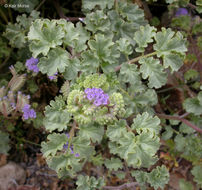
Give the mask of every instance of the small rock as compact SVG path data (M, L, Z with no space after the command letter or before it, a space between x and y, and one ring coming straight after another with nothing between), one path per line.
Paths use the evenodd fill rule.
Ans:
M0 168L0 190L8 190L8 189L16 186L17 185L24 184L26 178L26 174L23 168L20 166L14 163L11 163L11 162L1 167Z

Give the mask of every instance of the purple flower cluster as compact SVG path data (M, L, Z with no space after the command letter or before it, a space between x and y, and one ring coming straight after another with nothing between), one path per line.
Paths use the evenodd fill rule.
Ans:
M39 61L37 58L35 58L31 57L30 59L26 60L26 65L27 69L36 73L40 72L39 71L39 69L37 65Z
M77 153L74 154L73 147L73 145L71 145L70 148L70 153L75 155L75 157L79 157L80 155ZM66 149L67 151L68 147L68 142L66 142L63 147L63 149ZM69 139L69 134L67 134L66 135Z
M23 114L23 118L26 120L30 118L36 118L36 111L35 113L34 109L30 109L30 105L29 104L25 104L23 108L22 107Z
M177 17L185 15L188 15L188 10L185 8L179 8L176 12L175 16Z
M48 76L49 79L52 80L56 79L57 77L58 72L57 72L52 76Z
M104 92L101 88L88 88L84 91L86 95L85 97L89 100L94 102L93 103L95 106L106 105L109 103L109 96L106 94Z

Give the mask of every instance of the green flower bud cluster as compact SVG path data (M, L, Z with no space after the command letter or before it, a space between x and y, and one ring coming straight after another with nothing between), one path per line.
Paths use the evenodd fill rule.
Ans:
M104 75L93 74L88 76L87 76L85 80L83 82L83 87L86 88L101 88L105 91L107 91L109 88L109 83L107 81L107 77Z
M84 91L88 88L96 88L109 89L109 84L107 81L107 77L104 75L92 74L94 75L87 76L85 80L83 80L83 89L77 90L79 89L73 90L69 93L69 95L67 101L67 106L68 112L72 113L72 114L77 122L81 124L88 124L92 122L96 122L102 125L112 123L117 120L119 116L123 117L125 113L123 96L119 93L114 93L110 95L109 96L109 101L107 105L103 105L97 106L93 104L93 102L88 99Z

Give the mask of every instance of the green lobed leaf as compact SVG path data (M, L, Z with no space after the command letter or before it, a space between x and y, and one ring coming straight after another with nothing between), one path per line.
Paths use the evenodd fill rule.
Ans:
M133 85L139 85L137 86L141 85L140 74L138 70L137 65L133 64L123 63L120 70L119 78L124 82L128 82Z
M122 161L118 158L112 158L110 159L106 159L104 163L108 170L109 169L111 172L112 170L117 171L118 169L122 169L123 167Z
M136 104L140 104L142 106L152 106L157 104L158 100L156 92L154 89L147 89L147 90L135 94L134 101Z
M161 166L162 167L158 166L154 169L153 169L151 173L148 174L148 181L152 187L156 190L159 188L163 189L166 183L167 184L169 180L169 172L167 168L165 168L167 167L163 165Z
M100 126L94 123L95 124L87 125L80 125L79 136L83 138L85 138L89 140L93 140L91 141L95 143L96 142L100 143L103 137L104 133L104 127L102 126Z
M152 136L149 132L147 133L144 132L136 136L131 131L129 132L126 131L126 127L123 126L125 125L124 121L119 121L121 122L117 122L114 126L109 126L106 133L107 135L110 140L109 144L110 152L113 154L118 154L121 158L125 159L129 166L132 166L136 168L143 167L148 167L156 162L156 158L155 154L159 147L159 140L158 136Z
M45 74L45 73L50 76L52 76L58 71L62 73L65 71L66 67L68 67L70 63L70 56L68 52L63 49L59 47L54 49L53 49L48 53L47 57L44 57L40 58L38 65L39 70L43 73Z
M4 34L5 37L9 40L9 44L13 47L21 48L24 47L25 43L26 43L25 36L21 27L17 23L13 24L9 23L6 28L6 30Z
M80 162L79 158L77 158L72 154L65 155L63 154L52 157L52 158L47 160L48 165L49 167L57 172L59 178L64 177L75 177L77 172L81 171L83 164L84 163Z
M197 5L196 10L199 11L197 12L201 14L202 12L202 0L196 0L196 7Z
M133 123L131 127L132 129L138 131L136 132L140 134L143 133L147 133L152 135L153 136L158 135L161 128L160 125L160 120L157 116L153 117L146 112L144 112L141 116L139 113L135 119L133 119Z
M49 135L48 134L47 140L48 138L48 142L42 142L41 146L42 148L41 150L44 156L44 157L55 156L57 152L57 151L61 151L62 150L64 145L68 140L67 136L65 134L61 134L53 133Z
M134 37L134 39L138 45L138 46L135 50L138 52L144 52L146 47L149 45L147 44L153 42L153 38L156 34L156 30L157 30L155 27L148 25L145 26L140 26L140 29L139 30L135 32Z
M173 130L171 126L167 125L165 128L165 130L162 134L162 138L163 140L167 140L171 138L173 135Z
M57 21L55 20L41 19L36 19L32 24L29 31L28 35L28 39L31 41L30 48L31 52L33 53L33 57L37 57L38 55L42 53L45 57L46 56L51 48L55 48L60 45L62 44L62 38L63 38L65 34L62 27L59 25L57 25Z
M136 29L139 28L140 25L145 25L146 23L145 19L144 18L144 11L137 6L137 4L131 3L127 3L123 1L119 1L118 4L118 11L122 17L128 20Z
M197 97L192 98L188 98L184 101L183 106L188 113L192 113L196 115L201 115L202 113L202 90L197 96Z
M140 70L140 71L142 74L143 79L147 79L147 77L149 81L148 86L151 88L156 87L154 88L159 88L164 85L166 84L167 80L167 73L163 70L163 66L161 65L159 60L152 58L154 57L150 57L148 58L143 58L139 60L140 65L141 63Z
M183 62L182 56L184 56L184 54L187 50L185 43L186 41L180 32L174 33L169 27L168 29L162 28L162 31L156 33L156 36L154 37L156 42L153 47L157 52L157 56L159 57L163 57L163 66L166 68L170 67L172 72L175 71L176 71L182 66Z
M76 57L72 58L68 60L68 65L65 66L65 70L63 74L64 78L67 80L71 80L76 79L78 72L80 69L80 60Z
M101 0L103 1L97 0L82 0L82 5L84 9L91 10L95 8L95 6L98 6L102 9L109 8L109 9L113 7L114 3L114 1L112 0Z
M109 18L105 15L103 11L99 10L95 11L97 12L93 12L91 13L86 15L86 17L84 21L86 25L86 29L93 32L94 33L98 31L102 31L103 32L108 31L110 27L110 23Z
M194 69L191 69L187 71L184 73L184 76L185 80L188 80L186 81L191 80L197 79L198 75L199 77L199 72L198 71Z
M119 52L115 49L114 42L112 42L112 36L108 37L105 36L101 34L97 34L96 36L95 34L95 40L90 40L89 39L88 44L90 48L94 53L95 56L99 59L101 63L106 63L111 64L116 63L116 60L119 56Z
M114 34L116 39L125 38L133 45L135 45L135 41L133 39L135 30L136 31L137 31L136 26L135 28L134 24L124 21L121 17L116 11L113 10L108 12L108 16L110 19L111 26L111 30ZM139 28L139 25L138 26Z
M76 190L99 190L97 189L101 190L102 188L105 184L104 180L105 179L101 178L96 179L96 178L92 176L92 177L87 176L79 175L76 182L77 188Z
M84 51L81 55L82 59L81 70L87 74L96 73L97 69L99 66L99 60L98 58L94 56L94 52L90 50L86 50L88 51Z
M61 19L57 21L57 24L62 27L65 34L64 37L64 41L63 41L65 45L72 47L71 52L72 56L76 55L76 52L79 52L77 53L84 51L87 47L86 42L90 37L89 33L87 31L79 21L76 25L75 27L74 24L63 19Z
M196 136L193 134L187 135L183 137L182 134L179 134L174 138L176 150L180 152L182 157L192 162L196 163L201 159L202 155L202 139L200 137Z
M202 169L202 166L198 165L196 166L194 166L191 171L191 172L194 177L194 181L202 188L202 171L201 173Z
M55 101L51 101L49 106L46 106L45 111L45 116L46 116L44 120L44 126L47 128L45 129L51 132L57 129L59 131L61 131L67 128L67 124L68 124L71 118L69 113L68 112L66 108L66 104L62 97L60 96L55 98Z
M190 29L191 25L191 17L188 15L184 15L182 16L173 18L172 21L171 26L174 27L181 27L179 28L187 31L191 30Z
M87 159L91 157L94 152L94 147L91 146L91 142L87 139L84 137L76 136L78 137L74 137L72 141L73 146L74 150L74 152L80 155L79 157Z
M117 41L115 42L118 44L118 48L120 52L127 56L131 54L132 54L133 50L129 40L125 38L121 38Z

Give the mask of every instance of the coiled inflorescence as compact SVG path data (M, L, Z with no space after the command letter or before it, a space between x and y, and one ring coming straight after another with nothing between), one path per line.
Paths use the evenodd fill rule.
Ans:
M105 94L103 90L100 88L86 88L84 92L85 92L85 99L86 97L89 101L94 102L92 103L96 106L105 105L109 104L109 98L108 94Z
M31 57L31 58L26 61L26 65L27 69L36 73L40 72L39 71L39 69L37 65L38 65L39 60L36 58Z

